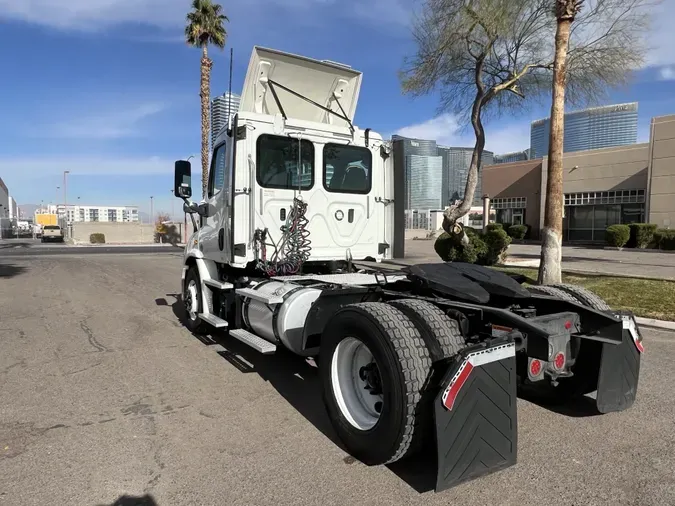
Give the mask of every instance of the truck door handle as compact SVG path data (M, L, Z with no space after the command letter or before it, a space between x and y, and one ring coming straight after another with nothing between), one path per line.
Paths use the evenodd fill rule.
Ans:
M354 209L349 209L348 212L348 221L349 223L353 223L354 219Z
M280 219L281 221L285 221L286 219L286 210L285 208L281 208L279 214Z

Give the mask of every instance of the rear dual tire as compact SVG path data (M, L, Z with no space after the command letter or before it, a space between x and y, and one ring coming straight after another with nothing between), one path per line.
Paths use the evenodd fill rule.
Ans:
M434 397L432 362L453 353L464 343L455 321L448 318L437 307L425 302L407 300L388 303L375 302L352 304L341 308L329 321L321 338L320 365L324 402L335 431L349 453L368 465L388 464L412 455L420 449L430 432L432 402ZM376 370L376 381L368 374ZM452 337L447 337L446 327L452 331ZM430 340L441 340L429 347Z
M330 319L321 338L320 365L324 403L338 436L352 455L368 465L387 464L403 458L414 449L420 436L418 414L419 404L430 374L431 362L427 348L415 326L405 315L395 308L386 304L369 302L349 305L342 308ZM351 346L364 346L372 357L378 381L371 381L371 386L379 384L379 391L371 389L378 396L379 414L370 417L370 424L366 424L358 414L363 411L354 400L365 395L357 390L367 390L369 385L364 384L356 367L362 368L357 362L351 369L340 362L344 359L343 350Z

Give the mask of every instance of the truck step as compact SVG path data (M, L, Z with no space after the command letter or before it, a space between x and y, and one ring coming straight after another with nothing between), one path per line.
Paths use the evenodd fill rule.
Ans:
M262 354L273 354L276 350L276 345L264 339L263 339L248 331L240 328L241 329L234 329L229 331L229 334Z
M235 293L243 297L248 298L259 301L265 304L278 304L283 302L283 297L265 293L255 290L248 288L235 289Z
M216 328L221 328L228 327L228 322L212 314L204 313L199 313L199 318L204 321Z
M233 288L233 284L231 283L221 281L212 279L207 279L203 281L205 282L204 283L209 286L220 290L229 290Z

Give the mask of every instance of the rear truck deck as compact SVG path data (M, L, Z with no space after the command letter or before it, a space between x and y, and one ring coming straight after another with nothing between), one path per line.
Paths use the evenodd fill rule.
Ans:
M437 463L436 491L514 465L517 459L517 395L522 394L548 402L571 402L576 398L594 392L597 409L603 413L628 409L635 401L643 343L633 315L612 311L603 300L582 288L569 285L523 287L514 278L484 267L459 263L434 263L409 266L396 273L385 272L380 263L392 258L392 244L400 244L404 206L402 166L393 162L391 144L370 129L360 130L353 122L362 75L348 66L255 47L251 57L238 114L215 142L207 194L199 204L191 202L191 163L176 161L174 190L192 219L194 232L185 246L181 290L185 311L184 325L193 333L223 332L261 353L273 355L280 346L301 357L313 357L318 366L324 404L333 428L349 453L368 465L390 464L420 454ZM375 267L356 267L365 260Z

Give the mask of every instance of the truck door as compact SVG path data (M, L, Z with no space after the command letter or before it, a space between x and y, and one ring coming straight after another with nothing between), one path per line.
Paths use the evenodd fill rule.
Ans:
M281 227L286 224L287 217L295 197L299 196L309 204L315 191L315 148L311 141L290 135L261 134L256 141L256 179L259 202L256 211L263 228L267 228L270 240L278 244L281 236ZM274 252L268 250L267 260Z
M205 257L220 263L230 262L232 257L231 236L230 229L231 225L230 220L232 204L231 196L232 192L231 183L232 174L231 151L231 144L230 139L226 137L224 142L217 144L213 152L209 174L207 194L207 205L208 211L199 233L199 248Z
M377 232L380 214L377 209L374 197L379 184L371 149L362 146L333 143L325 143L322 150L322 189L324 193L326 213L324 217L327 231L330 237L330 251L325 252L327 256L344 257L348 250L354 259L363 259L374 254L373 245L381 241Z

